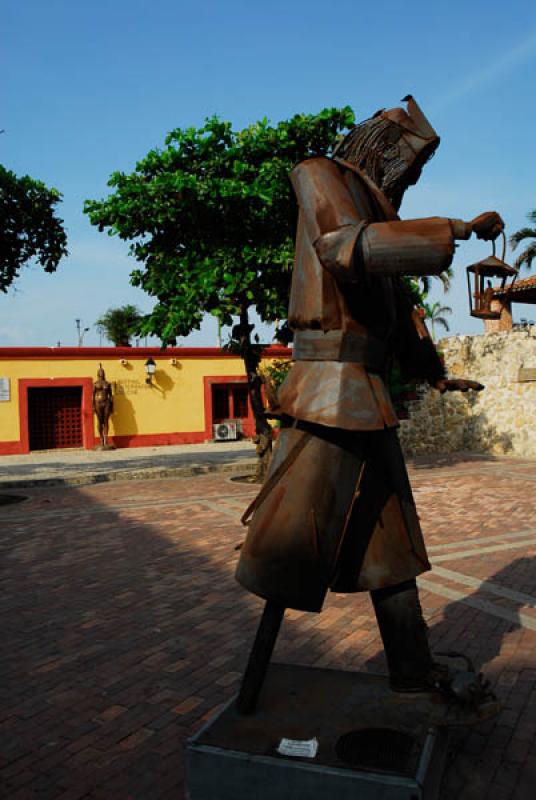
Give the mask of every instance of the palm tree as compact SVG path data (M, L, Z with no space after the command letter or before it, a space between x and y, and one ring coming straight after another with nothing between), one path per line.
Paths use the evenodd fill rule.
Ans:
M453 277L453 269L449 267L438 275L430 276L420 276L419 279L422 289L425 294L429 293L431 286L431 277L438 278L441 282L443 286L443 291L446 293L451 289L451 281Z
M533 241L522 251L514 263L514 267L519 269L524 263L529 270L533 260L536 257L536 241ZM510 238L509 242L512 250L515 250L518 244L525 239L536 239L536 227L524 227L513 234ZM536 209L531 211L527 215L527 219L532 223L536 223Z
M425 304L425 318L430 320L432 331L432 338L435 342L435 325L440 325L448 332L450 329L447 321L443 315L452 313L452 309L447 306L443 306L437 301L431 305Z
M143 318L140 312L134 305L126 305L121 307L111 308L97 320L95 324L100 331L117 347L131 347L130 337L134 334L137 323Z

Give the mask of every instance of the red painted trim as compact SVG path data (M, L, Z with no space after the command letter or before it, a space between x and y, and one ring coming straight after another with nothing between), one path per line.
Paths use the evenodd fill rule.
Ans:
M123 348L74 348L15 347L11 348L0 348L0 360L101 360L113 358L124 358L130 361L145 359L150 356L157 360L167 360L171 358L184 359L188 358L209 359L219 358L226 359L236 359L240 357L219 348L191 348L171 347L164 350L157 348L145 348L139 347ZM292 356L292 350L283 346L269 345L263 352L263 357L270 358L287 358Z
M6 441L4 442L0 442L0 455L18 455L23 453L22 447L20 441Z
M207 438L204 431L196 432L181 432L154 434L145 434L125 435L109 436L110 442L119 448L162 446L184 444L194 444L206 442Z
M84 449L93 449L95 442L93 423L92 396L93 384L92 378L54 378L50 379L19 379L18 383L19 401L20 443L20 453L30 453L29 438L28 413L28 389L38 387L44 388L69 387L82 387L82 433Z
M195 432L181 432L154 434L141 434L110 436L110 442L118 448L146 447L203 443L207 441L207 436L204 430ZM8 441L4 442L0 442L0 456L18 455L23 454L28 452L28 450L23 450L20 442L15 442ZM93 446L98 445L98 437L93 437ZM209 436L212 440L212 429Z
M212 386L216 384L221 384L238 383L242 384L247 383L247 377L244 375L236 375L232 376L204 376L204 400L205 422L205 437L209 440L213 440L213 429L212 431L213 419ZM255 432L255 423L249 397L248 398L248 418L242 421L243 429L243 433L247 436L253 436Z

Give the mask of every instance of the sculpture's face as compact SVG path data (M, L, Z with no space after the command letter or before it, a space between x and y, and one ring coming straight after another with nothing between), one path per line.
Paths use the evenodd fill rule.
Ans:
M105 373L103 369L101 367L97 372L97 377L100 381L104 381L105 379Z
M399 209L405 192L407 188L417 183L421 176L424 166L434 153L439 143L439 138L426 142L422 142L422 148L416 148L414 137L409 137L404 130L390 131L391 140L382 152L377 154L379 165L376 171L376 175L380 182L379 188L381 188L397 210ZM398 137L393 141L398 132ZM393 128L399 127L393 124Z
M408 95L408 110L401 108L382 110L371 118L355 126L349 133L337 149L336 155L354 164L364 171L385 194L397 209L400 206L405 190L418 181L424 165L433 154L439 143L439 138L414 100Z
M394 207L398 210L402 202L405 191L411 186L417 183L421 176L425 161L420 159L410 164L405 172L401 173L398 180L384 190Z

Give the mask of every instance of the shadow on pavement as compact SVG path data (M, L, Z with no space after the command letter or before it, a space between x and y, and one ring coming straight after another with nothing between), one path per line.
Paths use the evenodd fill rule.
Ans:
M70 790L74 796L112 800L145 800L182 795L182 741L203 717L234 692L258 618L258 603L241 592L233 579L237 525L214 512L212 529L206 530L207 511L194 498L182 507L154 505L144 511L115 511L98 503L95 489L35 491L26 507L3 507L0 548L4 572L2 584L2 633L3 657L0 678L0 715L3 735L0 756L0 797L15 798L24 790L24 797L58 798ZM123 484L134 502L150 491L141 484Z
M536 577L536 557L524 557L516 559L490 577L475 592L468 592L465 599L446 604L439 621L428 623L432 652L457 651L469 657L477 671L482 671L491 682L500 701L504 704L502 712L494 719L480 724L473 728L458 728L451 735L451 749L449 766L444 779L441 800L472 800L485 797L490 785L490 780L502 757L502 751L513 735L533 687L533 681L518 681L520 671L531 666L530 662L518 665L513 657L514 649L509 647L509 637L521 629L520 610L527 602L524 598L516 598L510 587L524 584L524 579L532 577L532 592ZM367 671L386 672L384 653L380 652L366 662ZM510 619L493 618L486 609L492 603L498 613L504 612ZM490 582L503 591L503 596L489 592ZM464 668L463 660L449 660L454 668ZM511 764L504 767L505 782L512 771ZM528 800L529 795L518 794L513 796L523 800ZM531 665L536 668L534 656ZM528 717L534 711L527 709Z
M260 600L244 592L234 581L235 545L244 537L237 518L257 488L208 476L187 481L150 481L95 488L36 490L24 506L4 507L0 538L0 556L4 569L2 588L2 642L4 654L0 677L0 722L3 744L0 756L0 797L53 800L69 796L91 800L179 800L183 797L182 742L236 692L263 606ZM330 596L322 615L289 612L273 660L312 664L331 657L330 666L357 669L369 654L368 668L380 672L384 657L378 654L379 640L368 596ZM443 648L469 649L479 666L501 658L504 669L511 654L499 656L506 637L519 626L498 619L485 627L485 643L470 638L478 631L478 611L458 602L447 605L443 619L431 626L432 641ZM460 739L460 751L450 773L475 783L485 774L485 735L466 753L467 737ZM519 559L490 579L509 586L515 570L534 570L531 559ZM485 597L479 589L472 597Z
M3 570L1 619L4 658L0 670L0 725L3 733L0 751L0 797L63 800L63 795L92 800L181 800L183 793L182 748L184 740L236 692L262 610L262 601L244 592L234 580L237 542L244 537L239 515L258 489L209 476L186 480L151 481L82 488L30 490L27 504L2 508L3 523L0 529L0 557ZM329 609L325 615L290 614L277 647L292 660L313 663L343 638L337 631L316 628L331 618ZM332 606L336 609L347 601L338 597Z

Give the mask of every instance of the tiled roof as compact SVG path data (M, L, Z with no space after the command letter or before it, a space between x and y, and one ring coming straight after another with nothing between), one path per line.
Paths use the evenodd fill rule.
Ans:
M532 295L536 289L536 275L534 275L529 277L516 281L511 289L506 288L502 289L498 288L494 289L494 294L499 295L503 295L509 292L514 293L519 293L530 292Z

